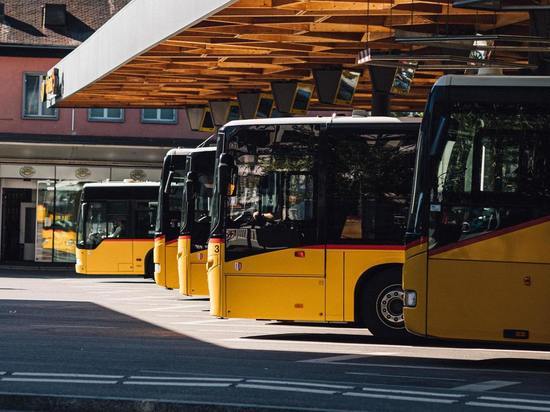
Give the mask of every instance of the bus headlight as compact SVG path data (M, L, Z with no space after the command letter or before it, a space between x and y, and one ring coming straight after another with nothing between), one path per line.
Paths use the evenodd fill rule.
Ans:
M417 295L416 291L412 290L404 290L404 306L407 307L416 307L417 301Z
M80 266L82 264L81 259L77 258L76 261L76 265Z
M161 269L161 265L157 263L156 262L154 269L154 270L156 273L160 273Z

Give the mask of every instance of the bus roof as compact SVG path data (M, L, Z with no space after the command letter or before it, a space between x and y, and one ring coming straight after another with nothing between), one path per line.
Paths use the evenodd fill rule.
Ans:
M83 189L90 188L115 187L134 187L138 186L147 187L158 187L160 182L128 182L118 181L116 182L107 182L87 183L83 185Z
M166 156L186 156L193 152L194 148L172 148L174 149L170 149L166 154Z
M550 76L494 76L472 75L444 75L437 80L434 87L465 86L496 87L502 86L513 87L550 87Z
M372 124L379 124L388 123L393 124L400 123L417 122L421 120L418 118L403 118L379 116L326 116L322 117L293 117L271 118L260 119L238 120L232 121L223 126L225 127L229 126L233 127L240 126L258 126L281 125L315 124Z

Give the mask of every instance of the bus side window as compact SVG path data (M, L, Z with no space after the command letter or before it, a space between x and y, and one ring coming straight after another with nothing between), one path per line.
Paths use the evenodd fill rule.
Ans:
M327 182L327 243L380 243L399 244L403 241L415 156L415 134L386 134L359 131L343 135L340 131L333 136L329 134L329 144Z
M144 238L154 238L154 214L149 205L150 202L146 201L139 201L135 203L135 210L134 237L139 239Z

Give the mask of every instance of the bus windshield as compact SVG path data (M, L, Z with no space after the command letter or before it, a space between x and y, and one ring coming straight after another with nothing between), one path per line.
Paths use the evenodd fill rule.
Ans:
M316 184L314 170L318 139L314 138L317 133L313 125L264 126L240 128L237 133L231 134L226 144L228 148L227 152L234 159L236 171L238 176L235 196L226 198L226 251L228 258L257 253L270 249L276 249L316 242L317 235L316 212L314 208L314 200Z
M181 214L181 209L186 178L188 170L187 161L187 156L183 155L172 155L165 161L159 193L159 209L157 215L156 228L156 232L160 234L168 234L176 238L179 229Z
M192 251L202 250L207 247L208 238L210 227L210 213L214 182L213 182L215 151L205 151L192 153L191 159L190 170L195 173L196 177L194 200L192 221L193 223L189 225L190 216L188 216L189 210L186 206L182 207L182 231L186 231L188 227L191 227ZM184 192L184 202L187 202L187 194Z
M84 248L95 248L104 238L130 238L128 216L129 218L129 202L125 201L94 201L83 204L81 215L83 223L79 225L79 239L78 244Z

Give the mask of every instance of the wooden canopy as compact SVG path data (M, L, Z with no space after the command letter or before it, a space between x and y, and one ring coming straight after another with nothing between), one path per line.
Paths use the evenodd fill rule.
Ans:
M361 69L363 73L353 101L353 108L371 109L372 86L367 68L357 64L357 55L366 48L385 53L427 54L440 52L431 44L404 44L395 41L396 31L430 34L452 34L501 33L513 35L529 35L529 15L522 12L500 13L453 8L447 0L240 0L229 1L167 37L150 44L142 44L136 54L129 59L112 64L113 69L75 86L56 101L58 107L177 107L206 103L211 100L235 99L238 92L252 90L270 92L270 82L278 80L296 80L313 83L312 69L333 66ZM437 77L443 74L443 69L417 71L409 94L405 96L392 96L390 109L396 111L422 110L429 90ZM499 57L512 62L525 62L528 54L516 52L512 49L497 52ZM65 78L83 65L75 65L69 57L59 66ZM123 11L105 25L132 25ZM314 95L310 109L342 109L351 107L322 105ZM180 1L180 12L184 15L194 0ZM94 43L80 45L80 59L85 58L86 52ZM111 48L117 48L118 38L111 38ZM129 4L134 6L148 0L137 0ZM157 7L163 7L164 1L156 0ZM141 27L135 26L131 30L140 31ZM163 22L154 22L157 27Z

